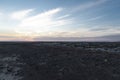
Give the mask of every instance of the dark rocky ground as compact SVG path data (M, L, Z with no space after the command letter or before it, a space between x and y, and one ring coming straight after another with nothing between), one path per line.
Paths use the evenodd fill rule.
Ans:
M120 43L84 43L78 43L80 42L74 43L71 42L67 43L68 42L60 43L38 43L40 42L32 43L22 42L20 43L11 43L13 42L6 43L2 43L1 41L0 46L0 80L120 80L120 54L118 50L116 51L118 52L113 52L89 49L87 48L107 48L111 49L115 48L115 49L120 47Z

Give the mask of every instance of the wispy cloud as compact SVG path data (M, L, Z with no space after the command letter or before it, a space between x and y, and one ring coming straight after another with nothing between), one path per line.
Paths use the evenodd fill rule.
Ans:
M63 19L66 18L70 16L70 14L66 14L68 15L64 15L57 18L59 19Z
M0 35L0 40L22 40L46 40L44 39L53 40L96 40L101 39L101 40L105 39L106 35L118 34L120 33L120 29L119 26L115 28L114 26L108 26L103 23L104 26L103 27L100 23L96 23L97 20L104 18L104 16L107 14L100 14L100 15L96 13L91 15L91 14L87 13L90 15L83 15L79 13L78 14L73 12L82 11L82 9L84 14L84 10L88 10L103 4L104 3L109 0L90 0L88 3L88 1L83 4L82 3L76 7L67 12L67 10L62 8L55 8L38 13L37 7L36 9L31 9L21 10L12 12L4 13L6 12L0 13L1 16L0 17L0 30L1 28ZM1 32L3 28L5 31ZM10 34L9 32L14 32ZM9 29L12 31L6 31L9 30ZM75 16L79 15L78 16L78 17ZM7 34L3 35L5 33ZM31 13L36 13L34 14ZM97 37L102 37L100 38Z
M90 21L88 22L93 21L100 19L104 17L104 15L99 16L93 17L91 18L86 20L87 22Z
M115 33L120 33L119 30L120 30L120 26L109 26L100 25L96 26L90 29L90 31L97 31L97 32L99 31L104 32L102 31L106 32Z
M18 26L16 30L18 32L25 32L23 31L28 32L42 32L51 30L51 27L53 31L55 29L52 27L57 27L65 25L70 23L71 21L71 19L67 18L67 19L65 18L69 16L67 15L62 15L62 17L56 17L56 13L57 14L63 10L62 8L57 8L50 10L40 13L39 14L27 17L21 20L21 22Z
M23 19L29 15L29 13L33 11L33 9L30 9L26 10L16 11L11 14L10 17L14 19L19 20Z
M71 12L81 11L84 10L92 8L102 4L106 2L107 1L109 0L100 0L92 1L92 0L86 3L82 4L81 4L73 8L75 9L71 10Z

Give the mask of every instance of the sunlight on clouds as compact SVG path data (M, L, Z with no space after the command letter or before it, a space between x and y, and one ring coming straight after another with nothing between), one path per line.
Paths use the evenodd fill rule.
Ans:
M0 41L32 41L34 37L31 35L32 36L28 35L22 35L18 33L13 33L15 34L0 34Z
M24 19L27 15L28 16L29 13L33 11L33 9L29 9L27 10L23 10L14 12L11 14L11 18L18 20Z
M119 10L119 3L120 1L106 0L64 0L66 1L60 0L56 0L52 2L51 0L46 0L45 2L41 2L41 0L36 1L32 0L31 1L27 0L17 1L12 2L8 0L6 1L3 0L0 4L0 40L7 41L11 40L12 41L32 41L38 39L38 40L42 40L44 41L45 39L52 40L65 40L63 39L67 38L66 40L72 39L70 40L79 39L77 38L81 39L82 38L87 40L91 37L92 40L96 39L94 37L106 36L111 35L120 35L120 34L119 15L120 11ZM22 6L20 5L18 4L22 4ZM113 37L116 38L118 37Z
M36 15L27 17L22 20L21 21L21 22L18 26L16 30L17 32L21 32L22 34L22 32L28 34L26 33L33 32L35 33L38 32L36 33L40 32L44 32L54 30L53 26L54 27L58 27L71 23L71 20L69 19L65 19L65 17L64 17L60 19L59 19L56 17L55 17L57 13L61 12L63 9L61 8L57 8L55 9L49 10L45 12L40 13Z

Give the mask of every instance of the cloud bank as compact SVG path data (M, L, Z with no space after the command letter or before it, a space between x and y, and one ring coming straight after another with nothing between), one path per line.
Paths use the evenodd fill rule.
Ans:
M96 37L40 37L34 38L34 41L84 41L88 42L87 41L93 42L97 41L95 42L105 42L103 41L107 42L105 41L112 42L119 42L120 40L120 34L113 34L115 35L111 35Z

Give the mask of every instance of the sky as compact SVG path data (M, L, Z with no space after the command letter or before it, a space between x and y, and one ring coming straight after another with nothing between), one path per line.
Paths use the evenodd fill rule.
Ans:
M0 41L120 41L120 0L0 0Z

